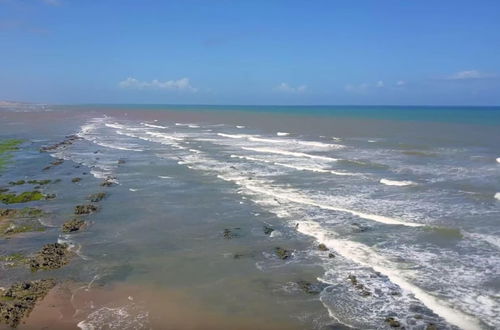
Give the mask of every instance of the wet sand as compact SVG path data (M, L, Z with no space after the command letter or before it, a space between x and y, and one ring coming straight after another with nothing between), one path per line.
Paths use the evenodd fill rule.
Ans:
M296 325L289 323L277 322L270 319L264 320L259 316L258 321L248 317L221 314L215 311L209 306L203 306L193 298L180 291L160 289L156 287L118 284L113 286L88 288L87 285L67 282L58 285L37 305L30 315L17 329L123 329L145 329L149 328L158 329L267 329L271 330L284 329L298 329Z

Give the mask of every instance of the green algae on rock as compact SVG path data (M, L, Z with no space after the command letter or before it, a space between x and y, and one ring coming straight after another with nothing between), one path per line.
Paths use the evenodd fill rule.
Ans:
M15 253L8 255L0 256L0 262L4 262L7 267L14 267L25 264L29 263L30 259L23 254L21 253Z
M32 271L45 270L55 269L60 268L68 263L72 254L68 249L70 245L63 243L49 243L44 246L30 261L30 266Z
M33 201L37 201L45 198L45 195L38 191L29 191L27 192L23 192L19 194L13 193L0 193L0 201L4 203L5 204L10 204L23 203Z
M35 306L37 301L42 299L56 284L54 280L50 279L42 279L44 280L28 281L14 284L9 288L1 293L0 298L0 322L2 322L13 328L17 327L23 318L31 312Z
M23 140L15 139L9 139L5 140L0 140L0 170L2 170L12 157L11 152L15 151L19 149L18 145L24 142Z

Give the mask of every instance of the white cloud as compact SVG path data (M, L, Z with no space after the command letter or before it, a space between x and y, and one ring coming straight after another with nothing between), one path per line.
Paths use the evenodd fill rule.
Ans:
M446 77L444 78L447 80L463 80L482 79L493 78L497 76L494 74L488 73L484 73L477 70L466 70L464 71L460 71Z
M282 82L282 83L275 87L274 89L281 92L290 93L302 93L306 91L307 87L306 85L302 85L295 87L293 87L286 83Z
M345 90L349 92L363 92L370 88L371 86L370 84L366 83L362 83L357 85L355 84L349 84L345 86Z
M137 89L141 90L148 89L171 90L187 91L196 92L198 88L194 88L190 83L189 78L182 78L177 80L161 81L155 79L149 82L145 81L140 81L132 77L128 77L128 78L122 81L117 85L122 88Z
M396 86L400 86L399 87L406 85L406 82L402 80L400 80L396 82Z
M376 87L381 88L385 87L384 86L384 82L381 80L376 83Z

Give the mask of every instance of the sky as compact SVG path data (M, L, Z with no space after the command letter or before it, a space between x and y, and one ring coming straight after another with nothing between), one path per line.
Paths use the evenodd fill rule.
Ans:
M500 1L496 0L327 0L323 1L267 0L198 0L163 1L141 0L0 0L0 100L52 103L144 103L191 104L390 105L500 105Z

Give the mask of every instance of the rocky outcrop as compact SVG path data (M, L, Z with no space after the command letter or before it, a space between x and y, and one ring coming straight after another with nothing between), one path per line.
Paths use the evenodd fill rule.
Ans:
M390 327L397 328L401 327L401 326L400 322L393 317L387 317L385 320L385 321Z
M30 261L30 266L32 271L56 269L68 264L72 253L68 249L68 244L55 243L51 243L45 245Z
M292 252L286 249L280 247L276 247L275 249L275 253L280 259L284 260L288 259L292 256Z
M43 279L45 280L28 281L14 284L0 295L0 321L14 328L18 326L22 319L32 311L37 301L42 299L55 285L55 281L51 279Z
M89 214L94 212L97 211L97 207L95 205L89 204L85 204L87 205L79 205L75 206L75 211L73 212L77 215L80 215Z
M301 280L301 281L296 282L300 289L306 293L311 294L320 294L323 289L327 287L327 285L323 283L319 282L315 282L313 283L306 281Z
M83 220L79 219L73 219L68 221L63 224L61 230L66 233L68 233L78 231L84 228L86 224L87 223Z

